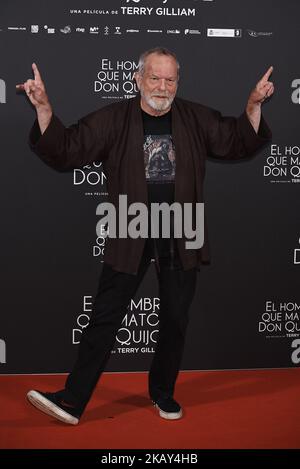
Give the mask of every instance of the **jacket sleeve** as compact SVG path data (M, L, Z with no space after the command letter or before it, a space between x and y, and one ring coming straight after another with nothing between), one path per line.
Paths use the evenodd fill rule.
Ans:
M265 145L273 137L271 132L262 115L258 132L256 133L249 120L245 110L239 118L231 117L223 117L219 111L211 110L207 122L207 138L208 156L216 158L227 159L239 159L248 157L254 154L257 150Z
M77 123L66 128L57 116L53 114L50 122L45 132L41 134L37 118L31 129L29 136L29 146L42 160L50 166L60 171L81 167L94 161L101 161L105 159L107 153L106 151L109 132L109 125L107 121L104 117L105 113L102 113L100 109L82 118Z

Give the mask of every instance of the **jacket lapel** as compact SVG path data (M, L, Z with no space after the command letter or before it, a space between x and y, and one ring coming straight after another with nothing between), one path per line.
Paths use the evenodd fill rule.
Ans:
M184 116L184 111L180 106L180 99L175 98L172 105L172 135L175 148L176 167L175 178L175 201L182 202L189 201L193 195L195 181L194 180L195 175L194 170L190 139L186 126L187 124L187 117Z
M132 149L132 154L129 156L131 157L136 170L134 172L137 179L132 181L133 185L139 185L139 193L144 203L148 203L148 195L146 177L145 173L144 158L144 153L143 149L144 143L144 133L142 117L140 103L140 93L135 97L130 99L130 105L131 109L130 114L130 145Z

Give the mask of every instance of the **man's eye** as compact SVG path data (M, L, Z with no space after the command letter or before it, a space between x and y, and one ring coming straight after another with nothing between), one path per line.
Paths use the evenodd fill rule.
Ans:
M156 81L158 79L156 77L152 77L151 80Z

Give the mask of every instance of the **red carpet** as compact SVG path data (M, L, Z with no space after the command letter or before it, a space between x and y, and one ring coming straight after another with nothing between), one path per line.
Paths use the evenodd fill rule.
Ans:
M147 373L104 374L78 426L67 426L38 411L25 400L26 391L33 388L49 391L54 391L63 387L65 375L46 375L0 376L2 402L0 444L1 449L40 448L133 448L183 448L188 449L251 448L300 448L300 374L298 369L275 370L190 372L180 372L175 396L182 405L185 411L183 419L176 421L166 421L160 418L147 397Z

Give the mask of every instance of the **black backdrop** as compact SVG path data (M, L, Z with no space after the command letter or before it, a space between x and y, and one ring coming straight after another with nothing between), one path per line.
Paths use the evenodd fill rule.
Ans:
M55 112L67 126L84 115L117 99L127 99L135 94L132 77L140 52L156 45L167 46L177 54L181 65L179 96L211 106L226 115L239 115L244 109L250 90L270 65L274 66L275 95L264 107L264 115L273 132L273 142L249 161L227 164L210 160L207 165L206 188L206 206L212 255L212 265L203 267L198 275L198 287L191 311L191 317L182 369L226 369L292 367L300 364L299 278L300 256L299 184L300 180L299 101L300 74L297 59L300 7L297 0L248 0L177 1L169 0L116 0L94 1L62 0L58 2L11 0L0 4L0 70L1 168L1 261L0 372L5 373L52 373L69 371L74 360L82 328L87 324L90 306L102 265L102 238L96 239L97 206L105 197L105 180L100 167L92 167L61 174L47 167L28 149L28 136L35 114L26 97L15 92L15 84L32 77L31 64L34 60L39 67ZM142 285L128 309L127 320L120 331L107 371L146 370L153 355L159 307L155 270L152 264Z

